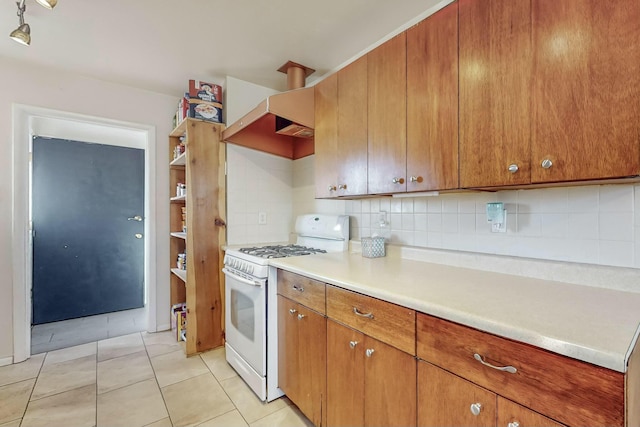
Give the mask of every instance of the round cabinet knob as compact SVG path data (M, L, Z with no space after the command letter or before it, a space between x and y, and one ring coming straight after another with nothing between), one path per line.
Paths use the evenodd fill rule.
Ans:
M302 320L305 316L306 318L306 315L300 314L299 313L297 317L299 321L300 320Z
M404 178L399 177L395 177L392 179L392 183L396 184L400 184L404 183Z
M518 165L516 164L512 164L508 166L508 171L512 173L516 173L519 169Z
M547 169L551 168L553 164L551 160L549 159L544 159L541 163L542 168Z
M347 185L345 184L340 184L339 186L338 184L338 189L342 190L346 190L347 189Z
M371 357L373 355L374 351L374 349L366 349L366 353L365 351L366 357Z
M331 192L336 190L336 186L330 185L329 184L328 189Z
M474 403L470 405L470 409L471 413L475 416L478 416L481 412L482 408L482 404L480 403Z
M507 425L507 427L518 427L520 426L519 422L515 421L511 422L510 421Z
M421 179L421 177L417 176L412 176L408 179L410 179L410 182L419 182Z
M296 313L298 311L294 309L289 309L289 313L292 315Z
M350 341L349 344L350 348L353 349L355 348L358 343L357 341Z

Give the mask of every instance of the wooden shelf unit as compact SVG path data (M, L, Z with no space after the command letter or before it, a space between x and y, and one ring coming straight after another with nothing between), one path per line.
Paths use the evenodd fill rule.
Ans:
M224 226L225 204L225 149L221 137L225 125L193 119L186 119L169 134L170 195L175 195L178 183L186 183L186 196L172 196L169 203L170 219L170 304L187 303L187 340L185 346L185 354L190 355L223 345L224 332L224 276L221 272L223 255L221 248L226 241L226 230ZM187 252L186 270L177 269L177 254ZM184 136L186 151L174 160L174 150ZM182 207L186 208L186 231L182 229Z

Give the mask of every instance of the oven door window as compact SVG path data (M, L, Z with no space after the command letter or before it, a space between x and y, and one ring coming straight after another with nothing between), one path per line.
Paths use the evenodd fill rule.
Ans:
M231 322L237 331L250 341L254 341L255 333L255 309L254 302L246 295L236 290L231 290L230 301L230 306Z

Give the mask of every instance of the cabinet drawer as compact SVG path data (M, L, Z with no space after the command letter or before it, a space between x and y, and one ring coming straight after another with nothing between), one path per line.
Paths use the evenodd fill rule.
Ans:
M624 422L624 374L553 353L525 344L506 339L418 312L417 319L417 357L439 366L494 392L568 425L593 425L622 426ZM501 371L484 365L473 357L475 353L481 356L485 362L499 367L511 366L517 369L515 373Z
M410 354L415 356L415 311L371 297L328 285L327 290L327 316L364 333Z
M278 269L278 294L282 295L305 306L325 315L325 283L318 281L293 273L284 270Z

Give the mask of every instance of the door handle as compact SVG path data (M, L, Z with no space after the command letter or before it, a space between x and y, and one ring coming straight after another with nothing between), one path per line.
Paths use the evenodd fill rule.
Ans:
M136 221L141 222L143 220L142 216L138 215L133 216L135 217L131 217L127 218L127 221Z

